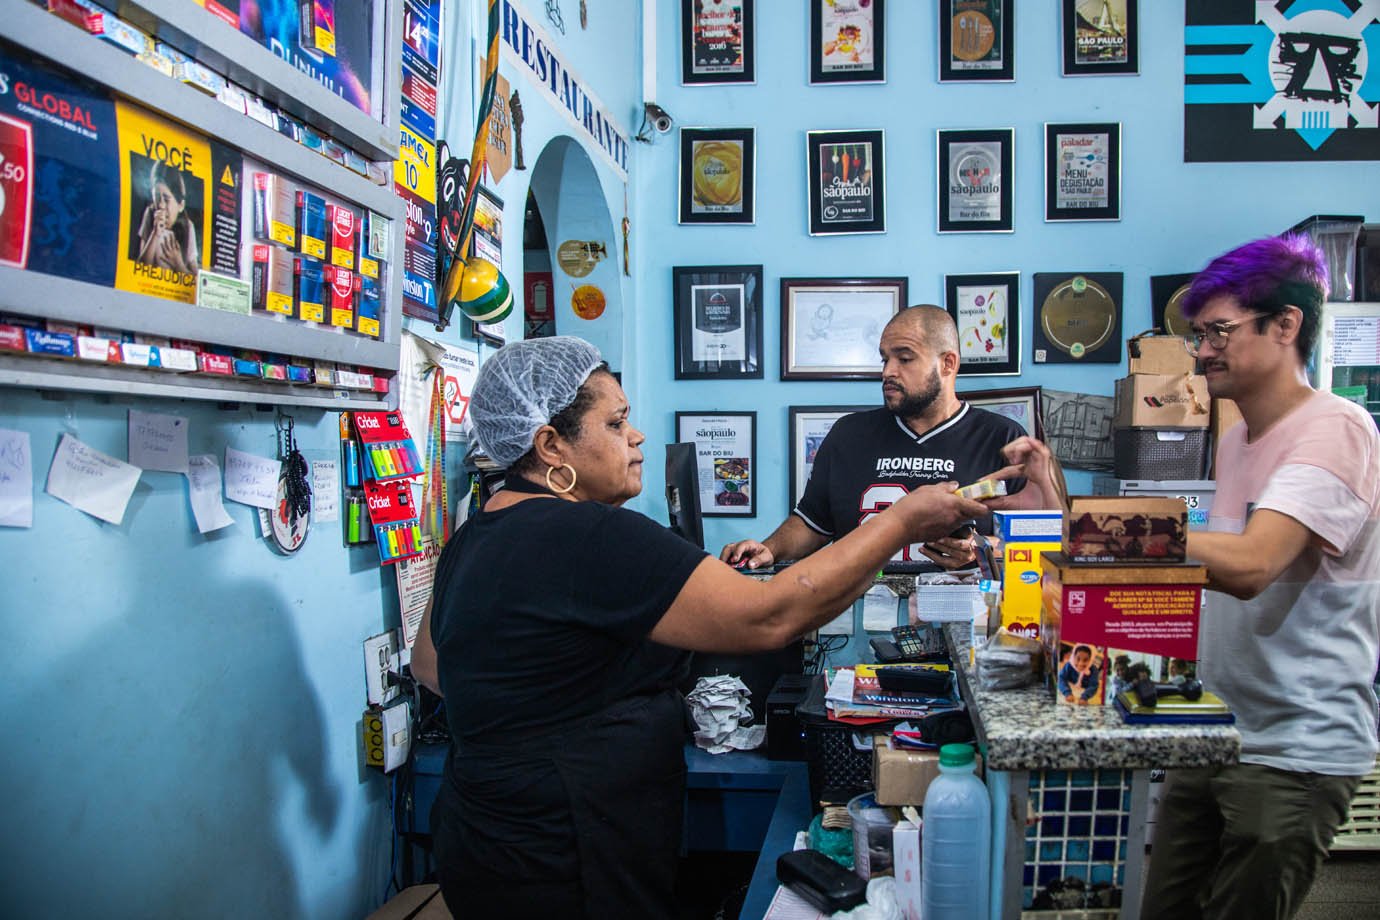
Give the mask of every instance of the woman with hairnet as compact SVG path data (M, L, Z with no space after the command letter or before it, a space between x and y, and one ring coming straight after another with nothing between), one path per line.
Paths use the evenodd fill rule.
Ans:
M469 408L479 446L506 471L505 486L449 541L438 564L433 598L412 656L413 673L445 698L453 746L433 817L439 881L450 909L470 916L663 919L674 915L673 887L682 827L685 723L677 682L684 674L685 650L739 654L777 648L826 623L863 592L872 575L904 544L939 538L988 508L952 493L957 484L920 486L859 529L766 582L750 579L642 515L619 507L641 491L643 434L630 424L628 399L595 348L577 337L557 337L509 343L482 365ZM1002 478L1024 473L1009 466Z

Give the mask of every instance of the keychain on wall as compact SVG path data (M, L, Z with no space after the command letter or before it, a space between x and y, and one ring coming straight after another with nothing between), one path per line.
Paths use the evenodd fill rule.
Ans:
M309 481L309 467L296 445L293 418L280 412L275 422L278 437L281 465L274 508L270 514L268 533L270 544L275 550L285 555L292 555L301 548L309 532L311 512L311 487Z

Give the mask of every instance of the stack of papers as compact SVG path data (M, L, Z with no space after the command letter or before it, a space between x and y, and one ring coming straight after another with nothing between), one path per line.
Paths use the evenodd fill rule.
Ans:
M877 671L892 667L915 667L915 665L879 665L859 664L854 667L826 671L827 687L825 699L830 718L839 721L861 724L902 719L918 719L935 713L960 709L961 705L954 687L944 696L928 696L881 689L877 679Z

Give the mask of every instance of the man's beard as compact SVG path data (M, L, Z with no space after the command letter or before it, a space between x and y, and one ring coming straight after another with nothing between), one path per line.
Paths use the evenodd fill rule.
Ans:
M924 414L935 402L939 398L941 391L941 382L938 370L934 369L924 387L916 393L910 393L902 389L903 396L901 402L892 412L904 419L918 417Z

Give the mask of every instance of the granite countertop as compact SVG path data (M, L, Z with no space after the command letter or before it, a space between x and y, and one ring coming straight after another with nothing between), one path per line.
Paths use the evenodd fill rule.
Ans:
M1042 683L1018 689L990 691L979 689L974 675L970 671L971 628L966 624L947 624L944 630L960 672L960 688L974 718L980 741L985 745L986 765L1003 771L1088 768L1137 769L1203 766L1236 762L1240 751L1240 734L1231 725L1172 725L1158 726L1125 724L1115 707L1060 705Z

